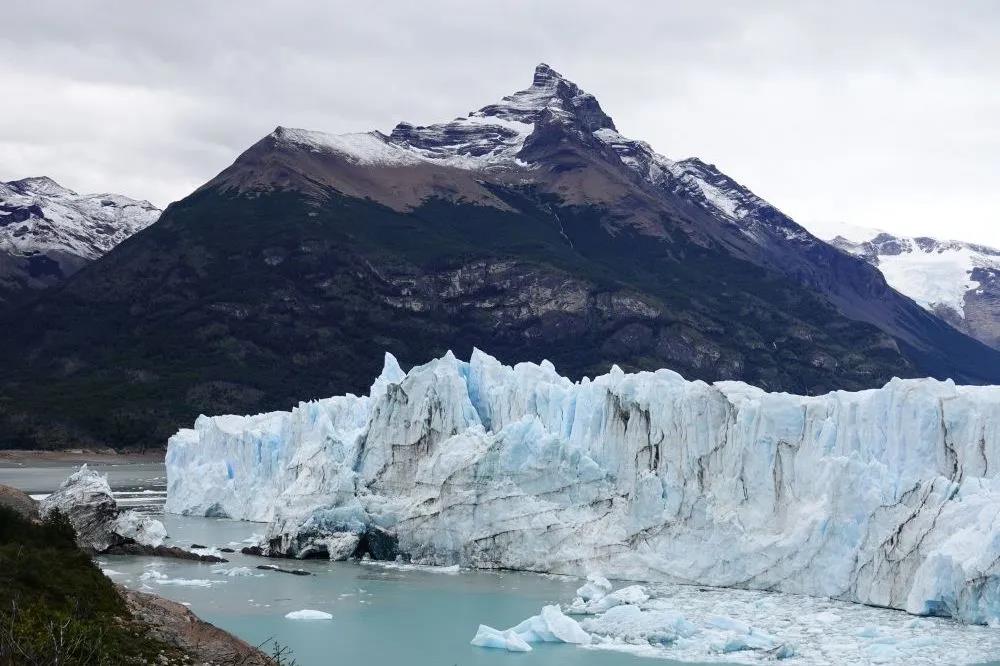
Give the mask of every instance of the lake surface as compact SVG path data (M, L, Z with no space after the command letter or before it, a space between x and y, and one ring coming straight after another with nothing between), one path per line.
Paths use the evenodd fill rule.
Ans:
M229 563L212 565L164 558L101 556L97 561L111 578L130 587L149 591L189 605L197 615L257 645L273 640L290 647L299 666L322 666L347 663L398 664L410 666L557 666L635 666L639 664L690 664L694 661L651 660L625 652L576 648L561 644L538 644L532 653L520 654L474 647L468 644L480 623L504 629L538 613L543 605L570 602L580 581L574 578L510 572L463 571L451 574L434 569L372 563L278 560L266 560L237 553L224 553ZM740 591L684 589L675 595L678 607L687 614L756 612L800 646L814 640L828 645L812 646L812 658L794 658L785 663L832 663L839 643L852 640L864 626L895 627L896 634L944 641L924 658L904 663L964 663L949 660L984 641L1000 643L1000 630L965 626L941 620L916 620L903 613L800 597ZM162 515L173 546L190 547L194 544L238 549L266 526L229 520ZM90 465L108 476L117 497L129 505L153 512L161 511L166 475L161 463ZM0 465L0 483L16 486L38 496L52 491L77 467L64 462L33 466ZM817 628L798 619L832 609L844 617L839 626L828 629L830 636L816 637ZM285 619L286 613L305 609L329 612L333 619L306 621ZM314 575L302 576L255 569L262 562L309 570ZM757 661L748 654L738 654L738 662Z

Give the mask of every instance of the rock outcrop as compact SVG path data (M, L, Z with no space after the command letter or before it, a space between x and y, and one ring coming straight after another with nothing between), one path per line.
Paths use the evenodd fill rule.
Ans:
M4 506L12 509L25 518L31 521L37 521L40 517L38 503L27 494L16 488L4 485L0 485L0 506Z
M181 604L153 595L117 586L133 618L148 628L151 637L177 648L194 659L197 664L208 666L229 666L236 664L243 666L274 666L275 662L257 648L213 625L202 620Z

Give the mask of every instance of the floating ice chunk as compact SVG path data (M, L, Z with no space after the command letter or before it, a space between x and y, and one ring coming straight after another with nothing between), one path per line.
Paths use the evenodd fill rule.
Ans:
M830 611L823 611L814 614L811 619L817 622L827 624L838 622L842 619L840 615Z
M599 615L585 619L581 623L582 628L587 632L620 640L630 643L645 642L662 645L669 644L682 637L690 637L698 631L697 627L678 612L662 610L643 611L640 607L633 605L618 605Z
M749 650L758 650L772 652L784 658L794 655L794 650L784 644L776 637L752 628L746 633L734 633L722 640L712 644L711 649L716 652L727 653Z
M713 616L708 619L708 624L713 627L738 633L745 634L751 632L751 627L745 623L730 617L722 616Z
M167 537L167 532L162 522L149 516L134 510L127 510L119 513L117 517L113 528L115 532L140 544L155 547L160 546Z
M414 571L452 575L460 574L461 570L460 565L440 566L428 565L399 562L389 562L374 560L362 560L360 563L364 565L396 570L401 571Z
M557 641L578 644L585 644L590 643L590 637L575 620L566 616L557 605L548 605L543 607L540 617Z
M500 631L481 624L471 644L479 646L507 649L513 651L526 651L522 645L527 646L531 643L548 642L558 642L584 645L591 643L591 637L576 621L562 613L558 605L546 605L539 614L528 618L512 628L505 631ZM517 646L512 649L509 645Z
M591 613L598 613L606 611L616 606L623 605L637 605L646 602L650 597L645 587L641 585L631 585L620 589L587 603L584 612Z
M612 591L612 585L608 579L598 574L591 573L587 578L587 583L576 590L576 595L585 602L602 598Z
M501 631L485 625L479 625L477 632L471 642L472 645L483 647L499 649L504 649L514 652L527 652L532 650L531 646L526 642L515 632L511 628L505 631Z
M203 579L192 579L172 578L154 569L152 569L143 573L139 578L145 583L152 582L161 585L181 586L192 587L211 587L214 581Z
M259 575L248 567L242 566L240 567L235 567L227 569L222 569L218 571L223 575L231 577L242 577Z
M304 610L293 611L286 614L284 618L295 620L330 620L333 616L329 613L321 611L308 609L302 609Z
M214 546L192 546L188 551L203 556L223 557L222 551L218 548Z

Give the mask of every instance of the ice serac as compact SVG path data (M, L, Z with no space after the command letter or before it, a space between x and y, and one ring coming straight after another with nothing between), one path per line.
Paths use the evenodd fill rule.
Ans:
M343 396L301 404L291 411L251 416L202 417L170 439L167 456L168 511L270 522L268 541L281 554L296 555L300 544L351 534L380 548L382 556L404 555L418 563L582 574L601 570L618 578L770 590L823 596L979 623L1000 622L1000 387L967 387L934 380L893 380L881 389L809 397L766 392L739 382L690 382L668 370L627 374L615 367L609 374L575 383L559 375L550 363L505 365L477 350L467 363L448 355L403 374L391 357L369 396ZM587 603L610 604L599 596L608 588L597 575Z

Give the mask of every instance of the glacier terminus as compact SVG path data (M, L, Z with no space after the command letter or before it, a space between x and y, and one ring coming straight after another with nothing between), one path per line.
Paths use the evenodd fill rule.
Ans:
M1000 622L1000 387L971 387L930 379L892 380L882 388L809 397L766 392L743 383L687 381L670 370L625 374L615 365L608 374L575 382L561 376L549 362L506 365L476 349L467 363L450 353L405 373L390 354L367 396L346 395L302 403L290 411L246 416L202 416L170 439L166 456L169 512L269 522L261 553L277 556L394 559L429 565L511 569L580 575L602 572L617 579L701 585L804 594L990 625Z

